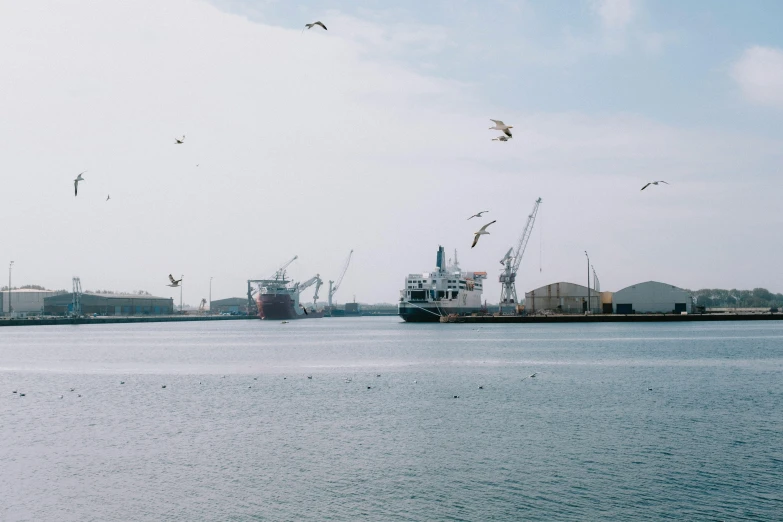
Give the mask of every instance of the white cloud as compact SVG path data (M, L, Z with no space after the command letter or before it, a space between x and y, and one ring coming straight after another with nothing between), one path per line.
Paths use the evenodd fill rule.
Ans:
M632 0L595 0L592 7L599 16L605 28L614 30L619 29L624 29L632 20L634 16L634 6Z
M521 289L580 276L586 242L607 289L654 277L685 286L699 286L688 279L723 273L748 279L745 286L771 286L759 274L777 277L770 261L781 257L780 246L762 241L767 227L783 226L780 216L761 204L738 211L725 181L742 171L746 200L763 200L775 192L768 166L782 144L712 131L677 129L638 117L519 113L491 105L462 84L425 75L387 59L421 44L436 51L448 40L415 26L396 32L356 19L338 19L344 31L301 32L249 21L193 0L109 2L30 0L7 4L0 22L0 115L0 172L5 172L2 208L7 223L0 246L0 259L15 259L15 281L65 288L76 274L87 288L144 289L167 296L166 274L186 274L185 301L195 303L207 295L211 275L214 298L242 295L245 279L267 275L277 263L299 254L291 273L298 278L335 276L351 247L356 254L337 300L394 301L404 274L430 268L437 244L458 248L465 269L490 270L517 237L534 198L542 195L548 262L543 273L526 273ZM671 256L672 235L645 233L650 230L672 230L676 237L694 238L733 227L742 229L737 248L727 249L723 240L688 246ZM498 222L484 248L469 249L473 225L464 218L487 204ZM490 142L490 116L512 123L517 131L509 143ZM750 249L771 265L750 272L733 270ZM673 190L638 194L641 183L666 175ZM88 168L78 199L72 196L72 178ZM173 137L185 133L186 145L173 146ZM752 182L764 178L764 188L754 191ZM486 299L496 300L497 288L488 290Z
M748 100L761 105L783 108L783 50L775 48L759 46L754 46L746 50L737 62L733 65L731 73L733 78L739 85L743 93Z

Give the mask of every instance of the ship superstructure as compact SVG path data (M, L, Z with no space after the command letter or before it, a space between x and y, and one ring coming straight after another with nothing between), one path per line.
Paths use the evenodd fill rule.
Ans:
M255 285L256 289L252 291L258 310L258 314L261 319L285 320L305 318L318 318L323 317L325 311L317 309L318 291L323 283L318 274L304 282L294 282L287 277L286 268L299 257L295 257L279 268L272 277L266 279L252 280L248 281L248 286ZM300 293L314 284L316 285L313 303L308 306L300 304Z
M440 317L452 314L469 314L482 311L482 300L483 282L487 275L486 272L463 272L459 266L456 253L452 263L446 263L444 247L439 246L436 263L436 270L428 273L409 274L405 281L405 288L401 290L398 313L407 322L438 322Z

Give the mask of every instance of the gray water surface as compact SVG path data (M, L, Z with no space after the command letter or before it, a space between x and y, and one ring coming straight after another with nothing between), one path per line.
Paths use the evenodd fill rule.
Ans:
M783 511L783 322L522 325L404 324L397 318L337 318L295 321L290 323L248 321L0 328L0 520L599 520L782 520Z

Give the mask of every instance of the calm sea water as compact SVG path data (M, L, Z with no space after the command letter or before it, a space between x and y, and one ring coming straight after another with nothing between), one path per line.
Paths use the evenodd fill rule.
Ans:
M478 520L783 520L783 323L544 325L451 325L403 324L396 318L310 319L288 324L257 321L0 328L0 520Z

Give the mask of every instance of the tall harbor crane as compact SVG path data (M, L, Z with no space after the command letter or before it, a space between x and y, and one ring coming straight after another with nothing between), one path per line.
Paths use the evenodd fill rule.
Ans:
M337 283L333 285L334 281L330 280L329 283L328 302L328 306L331 311L332 308L332 302L333 296L339 288L344 277L347 271L352 256L353 250L351 250L337 280Z
M516 248L512 247L500 262L504 266L503 271L499 278L502 288L500 300L500 313L515 313L518 301L515 285L516 276L519 268L531 233L533 228L540 204L542 199L538 198L528 219L525 227L517 243Z

